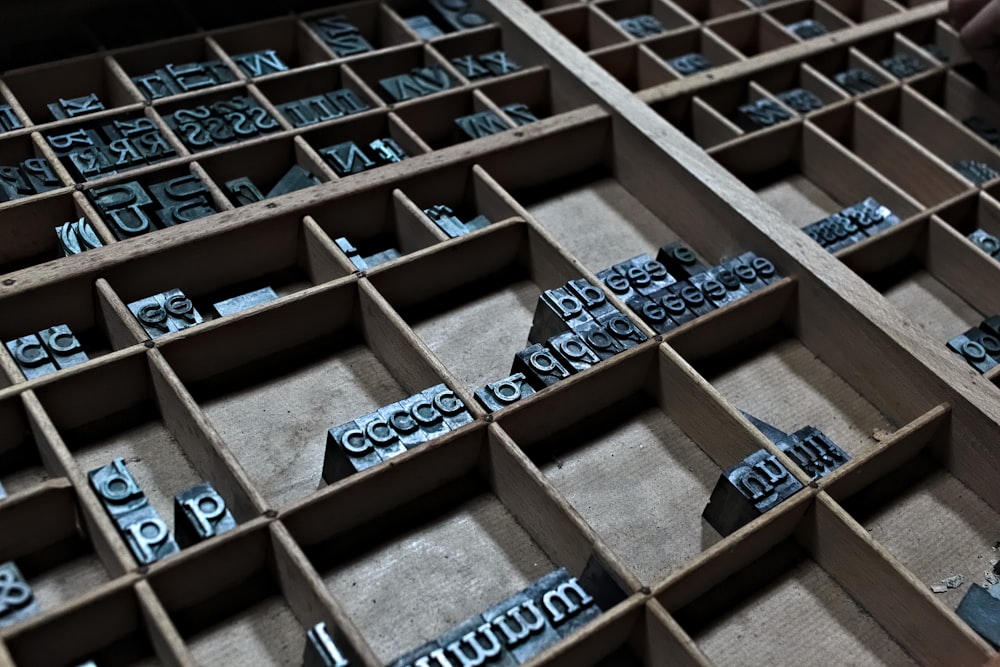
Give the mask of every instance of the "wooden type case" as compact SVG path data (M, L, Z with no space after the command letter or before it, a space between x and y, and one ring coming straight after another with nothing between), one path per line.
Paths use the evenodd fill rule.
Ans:
M0 134L0 163L48 157L59 181L53 190L0 204L0 336L6 341L58 324L70 325L91 357L83 364L26 381L7 349L0 353L0 561L16 560L41 606L39 615L0 630L0 664L297 664L309 628L322 620L356 664L381 665L481 612L560 565L576 576L595 566L621 587L621 602L532 661L532 665L891 664L972 665L996 659L996 652L953 612L967 587L985 580L1000 538L1000 372L978 373L945 347L946 340L1000 311L1000 265L965 238L974 229L1000 233L1000 192L995 179L972 183L954 165L967 158L1000 168L1000 150L961 122L972 115L1000 126L1000 111L945 20L946 3L891 0L530 0L482 0L487 25L422 41L404 19L426 10L416 1L359 1L296 13L250 3L238 26L207 3L158 3L149 43L126 44L98 19L51 41L76 57L13 69L0 76L0 95L24 127ZM472 399L474 389L508 374L513 354L524 347L539 293L679 239L711 265L749 250L772 259L784 277L761 291L666 333L650 340L492 415ZM86 472L122 456L154 507L169 520L173 495L204 480L225 497L239 527L147 567L138 567L87 483ZM327 429L444 381L472 410L474 422L383 464L327 485L320 478ZM86 191L113 183L185 176L201 178L217 214L118 242ZM177 152L167 160L79 184L45 139L52 133L125 117L146 117ZM700 517L720 472L761 447L777 455L806 487L781 505L724 539ZM277 119L278 131L192 153L164 121L166 113L245 95ZM742 409L789 432L809 424L822 428L852 459L820 481L811 481L744 418ZM831 255L799 228L871 196L902 219L894 228ZM232 81L147 102L131 79L168 64L219 60ZM177 287L190 297L206 322L150 340L126 304ZM814 92L823 106L753 132L733 120L737 107L802 87ZM409 158L342 177L321 154L328 145L392 137ZM347 86L370 108L297 128L277 110L283 103ZM269 189L293 164L310 171L320 184L239 208L224 183L245 175ZM455 86L405 101L388 99L378 80L429 65L445 69ZM526 104L540 120L470 141L453 133L452 118L487 111L515 125L502 106ZM356 26L374 50L340 57L308 27L311 20L339 13ZM59 259L54 227L83 217L106 246ZM503 49L520 68L502 76L466 79L451 59ZM487 227L451 240L421 212L437 204L491 220ZM269 285L279 298L236 314L212 318L211 303ZM52 120L47 103L96 92L106 109L76 119ZM248 78L233 56L272 48L289 70ZM359 272L334 242L342 236L368 254L395 247L400 257ZM667 61L695 51L710 59L708 70L685 77ZM655 16L663 31L635 38L618 21L642 14ZM839 72L869 69L872 86L852 93L835 83ZM803 18L821 21L828 33L805 41L784 27ZM920 66L898 79L885 60L899 55ZM954 574L966 583L937 595L929 587ZM10 17L31 22L30 10L16 2Z

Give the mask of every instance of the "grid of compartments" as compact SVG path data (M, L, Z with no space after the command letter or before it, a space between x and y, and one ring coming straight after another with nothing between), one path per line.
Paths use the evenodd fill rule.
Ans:
M296 16L181 36L152 44L129 47L8 72L0 84L9 131L0 133L0 151L4 164L2 204L6 244L0 267L4 274L59 258L67 244L76 252L121 241L300 189L317 186L548 118L573 108L574 95L552 82L548 68L532 62L532 54L495 23L441 35L431 43L423 42L397 11L375 2L358 2ZM65 223L80 220L89 233L63 229ZM162 185L183 179L164 195Z
M65 322L92 358L73 367L27 380L9 350L2 350L0 510L0 559L16 561L38 601L38 614L0 630L0 659L19 664L300 663L307 629L323 621L351 663L382 665L486 610L560 566L583 581L611 582L599 616L537 657L533 664L576 665L790 663L801 650L855 664L980 664L995 651L954 614L964 589L932 594L930 586L954 574L981 583L996 541L998 414L995 369L981 378L943 347L945 340L1000 310L995 289L1000 266L967 235L1000 232L1000 193L991 179L971 183L954 162L1000 163L993 144L962 121L974 114L989 124L992 107L942 21L920 17L896 31L799 50L796 62L747 62L746 73L649 90L642 99L782 215L782 227L770 233L729 205L732 194L692 180L685 165L648 138L627 112L563 106L572 95L541 31L528 40L498 2L496 24L420 43L391 7L364 2L338 8L385 48L338 60L307 29L310 14L124 49L96 61L127 100L93 119L133 111L156 124L178 155L165 162L74 186L70 172L54 161L61 188L0 206L10 240L0 333L4 341ZM506 374L525 340L539 293L617 263L680 240L709 266L749 250L774 260L783 279L659 336L630 313L649 340L491 415L472 398L474 390ZM225 499L238 527L149 566L138 566L87 481L87 471L122 457L151 503L169 523L173 494L208 480ZM451 388L475 417L471 423L373 468L328 484L321 479L327 429L441 382ZM810 17L858 22L907 10L892 3L846 9L817 1L733 9L600 3L538 8L563 33L616 36L615 20L649 12L679 35L709 29L728 16L737 32ZM220 215L120 242L87 191L136 179L146 182L198 176ZM804 487L781 505L726 537L700 516L721 473L760 448L777 458ZM143 103L129 77L157 62L219 58L236 74L231 54L274 47L292 70ZM194 153L162 120L167 113L247 92L282 128L260 138ZM398 104L381 98L371 82L400 71L503 48L526 68ZM889 230L836 252L837 263L796 229L872 195L901 219ZM790 432L806 424L820 427L851 459L833 473L814 481L744 416L741 410ZM400 165L342 178L321 157L321 146L386 132L417 155ZM526 90L531 108L552 119L446 150L454 116L520 102ZM814 89L824 106L766 129L747 131L727 119L737 106L799 87ZM151 339L128 304L173 288L182 289L206 321ZM373 109L295 129L277 106L347 86L354 87ZM224 190L234 177L275 183L295 163L326 184L244 208ZM8 75L2 92L28 127L0 137L19 156L55 157L44 135L73 123L37 124ZM56 245L39 213L58 224L84 215L109 247L46 263ZM490 224L452 239L425 211L437 205ZM831 76L852 66L870 66L881 84L855 96L838 89ZM927 60L926 71L899 81L877 63L900 51ZM267 287L275 298L236 314L213 314L213 303ZM343 251L343 238L365 255L396 251L364 271ZM54 81L77 81L76 60L48 66ZM944 64L920 46L937 41L959 64ZM863 294L870 284L889 314L880 320ZM922 358L912 340L936 351L941 364ZM663 190L663 180L691 186L683 195ZM889 154L867 153L874 135ZM655 48L653 37L626 48Z

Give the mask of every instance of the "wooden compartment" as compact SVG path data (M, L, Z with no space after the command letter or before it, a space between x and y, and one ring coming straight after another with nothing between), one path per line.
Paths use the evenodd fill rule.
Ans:
M868 22L900 12L900 7L892 0L816 0L824 3L832 9L856 23Z
M85 212L80 196L67 192L62 194L56 193L44 193L10 207L0 219L0 233L8 240L0 243L0 273L7 273L48 262L63 262L63 256L58 244L57 228L65 223L84 219L92 226L104 244L115 242L112 235Z
M755 5L746 0L668 0L668 4L676 7L690 15L698 23L704 23L708 21L732 14L754 11Z
M53 116L47 105L59 103L60 99L74 99L96 94L104 109L108 110L141 102L142 98L110 68L104 58L93 57L50 65L44 65L26 69L5 76L4 81L21 107L36 126L60 120ZM73 116L65 121L66 126L73 126L93 111ZM39 79L47 81L45 87L36 85Z
M376 51L412 42L415 38L402 26L398 16L381 3L369 0L339 4L333 12L327 7L304 13L301 18L308 24L315 20L339 15L344 17L350 24L356 27L364 38ZM365 54L355 54L347 58L365 57ZM340 59L332 50L330 54L333 59ZM323 5L327 3L317 3Z
M43 437L39 437L39 428L36 421L32 421L21 397L10 397L0 402L0 432L4 446L0 458L0 486L8 497L34 489L50 478L61 476L61 471L55 465L54 456L50 454L50 445Z
M87 536L87 529L78 517L81 510L71 485L64 480L54 480L30 492L10 499L0 504L0 521L8 538L2 553L3 562L12 561L18 567L31 591L35 602L42 613L51 612L70 602L83 598L110 580L113 569L105 567Z
M785 29L793 38L804 41L804 38L797 35L790 30L788 26L808 19L817 22L828 32L834 32L849 27L854 24L853 20L833 7L819 0L802 0L797 2L788 3L772 9L766 9L764 13L771 17Z
M587 5L576 5L544 13L545 19L577 46L584 51L591 51L621 42L629 39L628 35L622 30L606 15L593 9Z
M404 123L396 113L386 112L372 112L353 117L349 116L343 120L307 130L300 135L310 148L323 158L324 149L346 142L353 142L374 162L374 155L369 149L370 142L384 138L393 139L403 150L409 158L428 152L430 148L423 139ZM393 164L377 164L370 169L385 169ZM349 178L357 174L347 174L342 178ZM462 95L467 93L459 92L454 94ZM327 168L332 169L327 162Z
M779 96L783 93L797 88L801 88L813 94L823 103L823 107L809 112L809 114L820 112L824 107L837 104L848 98L848 93L834 84L807 63L794 63L774 67L754 74L752 80L774 96Z
M315 34L300 22L292 18L282 18L234 28L215 33L212 38L237 65L237 69L244 78L254 78L276 74L272 70L281 65L288 69L324 62L330 59L328 51L322 47L320 41ZM247 54L273 51L275 58L268 54L262 67L256 61L245 66L240 65L240 56Z
M431 100L410 103L404 108L398 111L398 118L418 136L432 151L473 139L458 129L454 120L483 112L493 112L500 121L495 127L491 123L490 132L501 126L506 126L507 130L498 130L504 132L515 127L501 115L500 110L478 91L470 90L458 90L441 93Z
M679 78L686 75L670 66L669 60L692 53L700 54L706 58L712 67L718 67L743 59L739 50L711 31L704 29L692 28L659 38L651 39L645 44L655 55L663 59L673 74Z
M338 64L326 64L287 74L283 76L272 77L257 83L257 87L268 100L276 108L283 104L344 89L350 90L364 103L371 108L381 107L381 102L367 86L349 72L345 72Z
M324 485L320 477L328 430L442 381L435 368L408 343L401 341L403 330L377 308L377 296L349 279L318 288L251 316L232 321L164 347L164 356L243 468L269 507L277 508L307 496ZM254 344L236 350L227 342L235 332L244 332ZM275 407L295 404L294 410ZM318 312L326 314L320 319L313 316Z
M429 47L418 45L409 45L383 53L378 53L366 58L352 61L344 67L360 79L386 104L394 106L398 104L380 84L382 79L409 73L413 68L430 67L441 67L452 83L451 88L460 87L462 79L453 66ZM450 91L450 87L415 98L420 101L427 97L445 94ZM410 99L403 103L414 101Z
M27 160L48 157L46 153L31 135L23 133L11 136L0 135L0 159L3 165L21 169L23 164ZM68 183L72 182L69 176L58 162L49 160L49 167L58 178L61 185L53 190L35 194L30 194L0 203L0 211L8 210L19 207L23 204L34 200L53 196L56 190L60 190ZM23 254L25 250L12 248L6 252L12 255Z
M531 475L530 465L503 438L484 428L477 428L429 447L422 458L411 458L401 465L380 471L384 480L398 490L394 499L370 495L376 478L369 478L370 484L346 485L292 511L284 521L329 590L336 597L383 664L441 634L470 617L485 611L561 565L573 575L590 581L607 579L608 573L581 526L558 510L558 500ZM616 583L607 583L612 594L603 607L606 611L625 595ZM392 621L401 615L413 620L403 625ZM435 600L434 606L424 605L421 600Z
M631 91L643 90L676 79L678 75L670 70L662 59L643 46L628 44L599 51L591 54L594 60Z
M767 14L752 14L745 16L721 19L710 24L710 30L733 48L737 50L745 57L750 57L795 43L796 39Z
M615 21L619 21L641 15L651 15L656 18L667 32L692 26L693 21L685 12L668 3L661 0L610 0L595 4L595 7Z
M117 52L113 60L126 76L130 78L141 77L152 74L168 65L182 66L189 64L222 60L223 52L216 44L199 35L174 39L149 45L136 46ZM222 66L224 72L228 70L233 80L231 83L215 84L218 86L239 87L240 75L224 60ZM196 89L178 94L187 96L200 94L207 88L199 84ZM138 85L131 81L128 85L135 86L140 96L147 94ZM193 83L208 83L203 78ZM153 102L158 102L164 98L158 98Z
M803 227L872 196L903 220L919 212L921 208L912 197L807 122L803 125L790 125L779 131L749 136L712 151L713 157L750 187L759 196L781 213L783 219L797 227Z
M895 34L881 34L858 42L855 48L875 62L887 73L898 79L908 79L933 69L936 65L936 60L923 49L919 48L902 35L894 33ZM920 71L902 74L893 72L887 61L892 58L901 56L913 59L914 69L919 69Z

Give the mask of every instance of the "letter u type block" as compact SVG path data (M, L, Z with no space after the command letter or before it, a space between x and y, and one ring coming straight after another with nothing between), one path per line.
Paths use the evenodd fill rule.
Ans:
M702 517L722 535L726 536L737 530L803 488L802 484L775 457L761 448L721 475L713 491Z

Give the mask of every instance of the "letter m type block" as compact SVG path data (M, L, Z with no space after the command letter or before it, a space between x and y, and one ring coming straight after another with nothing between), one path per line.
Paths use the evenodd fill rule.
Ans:
M770 453L762 449L755 452L721 475L702 516L722 535L726 536L737 530L803 488L802 484Z

